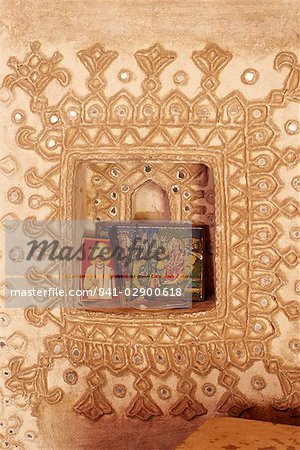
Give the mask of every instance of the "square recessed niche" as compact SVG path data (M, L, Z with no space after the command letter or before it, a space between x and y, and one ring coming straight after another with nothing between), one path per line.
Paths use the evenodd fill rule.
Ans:
M73 183L76 208L75 206L72 219L81 220L93 220L118 222L124 220L140 220L147 221L166 220L189 221L194 225L205 225L207 229L207 242L205 268L205 301L193 303L193 310L204 311L213 308L215 304L215 227L215 191L213 171L209 166L201 162L179 162L172 160L147 160L143 161L135 159L121 160L94 160L88 161L82 161L78 164ZM183 311L179 309L179 313Z

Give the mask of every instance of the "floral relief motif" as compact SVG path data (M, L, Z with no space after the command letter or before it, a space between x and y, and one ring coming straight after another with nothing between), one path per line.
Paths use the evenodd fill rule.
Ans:
M159 44L155 44L155 45L145 50L141 50L135 53L135 57L140 67L147 76L147 80L143 84L145 90L149 92L156 91L160 87L159 80L159 75L164 69L168 65L176 58L176 54L171 51L167 51Z
M182 399L177 402L175 406L170 409L170 414L175 415L179 415L183 418L187 420L190 420L197 416L199 416L203 415L207 413L207 409L200 403L191 397L185 395Z
M146 420L153 418L154 416L158 416L162 415L162 411L160 409L152 400L145 396L139 396L131 403L133 403L131 407L126 411L127 416L133 418L137 418L145 421Z
M24 357L17 357L11 360L9 366L9 378L5 383L8 388L17 396L21 394L25 397L28 404L32 409L34 411L42 399L51 404L58 402L62 396L62 391L58 389L49 390L47 386L47 374L49 367L49 359L42 356L40 356L38 366L23 368L24 361Z
M283 92L283 96L290 101L300 101L300 66L298 63L297 58L295 54L290 52L282 52L275 58L274 65L275 70L281 70L286 67L289 69L289 73L285 80L285 84Z
M108 154L115 164L112 172L94 175L93 182L96 187L102 175L113 185L112 192L126 193L130 189L125 183L122 162L134 157L141 160L141 167L134 167L134 174L143 169L146 158L154 163L158 156L169 163L193 161L207 164L214 172L216 204L216 215L209 218L216 225L216 304L213 310L176 313L121 312L117 314L29 308L24 314L30 326L43 328L50 324L57 328L57 334L46 337L43 353L39 354L35 365L27 365L22 355L11 359L5 385L14 397L21 397L37 415L39 404L44 401L52 405L62 400L63 388L48 388L47 380L56 359L67 360L70 367L63 377L67 385L76 384L78 377L77 368L87 367L90 371L86 381L86 390L75 403L74 411L92 420L116 413L106 393L108 375L116 378L114 394L126 404L124 411L127 417L149 420L164 414L164 405L168 403L168 414L189 420L208 413L206 401L219 393L209 382L200 396L203 377L215 370L219 373L218 384L223 389L216 408L219 413L237 416L254 406L239 384L239 373L262 361L267 374L275 374L281 389L281 398L272 399L272 408L294 415L299 415L299 387L294 366L285 366L280 356L273 354L271 343L281 334L274 316L281 310L290 324L299 320L299 306L295 299L282 299L281 288L286 282L286 270L295 268L299 257L294 242L297 237L295 229L289 246L284 248L280 240L281 227L278 217L297 218L299 202L293 197L283 199L278 195L283 184L279 169L295 167L298 160L298 148L277 148L278 131L273 121L273 112L299 100L299 66L294 53L284 52L275 57L274 70L289 70L281 89L273 90L264 99L249 101L238 90L221 99L216 93L222 71L234 55L214 44L207 44L203 50L193 52L192 59L203 75L199 93L193 98L187 98L178 88L164 97L160 94L161 84L160 77L164 69L176 59L176 54L159 44L136 52L134 57L145 76L142 96L136 97L125 89L109 98L105 93L106 80L103 73L118 56L117 51L107 50L99 43L77 53L78 57L89 73L88 83L89 93L84 97L68 92L56 105L50 105L45 95L45 88L55 79L64 87L71 82L70 71L57 66L63 59L58 51L49 59L40 52L40 43L34 42L23 62L11 57L8 65L14 72L4 78L3 86L11 91L19 87L31 97L31 110L40 117L43 129L37 130L27 124L27 119L22 116L16 138L19 147L35 151L49 166L43 174L34 166L25 173L25 183L32 188L45 188L49 196L34 195L29 198L29 207L35 210L47 207L46 220L57 219L72 220L75 213L74 183L77 168L84 161L89 164L104 164ZM0 160L0 171L9 177L15 172L15 161L11 155ZM112 196L104 207L109 216L124 219L118 209L117 197ZM132 386L122 386L117 377L131 374L136 379ZM35 234L35 216L26 217L28 236ZM170 373L179 381L171 396L166 378ZM22 192L9 190L11 203L22 203ZM152 377L158 378L161 386L157 399ZM254 389L263 390L265 381L257 382L252 382ZM37 270L31 274L34 279L38 274Z
M105 70L111 64L113 60L117 58L118 53L114 51L105 51L104 47L98 43L91 47L82 51L78 52L78 56L80 60L89 72L90 74L90 78L88 84L89 88L93 91L97 91L105 86L105 82L102 78L102 74Z
M57 64L60 63L63 58L59 52L55 52L51 58L46 58L40 51L41 44L36 41L31 44L31 50L22 62L18 61L15 57L11 57L8 61L8 67L14 70L14 73L7 76L3 82L3 87L12 90L18 87L28 93L32 99L32 109L35 111L39 111L43 106L47 104L47 99L41 96L48 84L54 79L58 80L62 86L67 86L70 81L70 76L68 70L57 67Z
M198 51L194 51L192 55L192 59L200 70L204 73L205 77L201 85L206 89L210 90L214 89L218 86L219 82L218 78L219 74L222 70L229 62L232 58L232 54L230 52L222 50L221 48L214 44L210 45L211 46L206 46L204 50Z

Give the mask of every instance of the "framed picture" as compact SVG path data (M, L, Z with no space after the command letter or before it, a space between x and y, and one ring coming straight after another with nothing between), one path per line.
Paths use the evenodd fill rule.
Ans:
M94 304L97 303L97 307L120 307L122 298L120 291L119 280L120 282L117 260L114 258L110 235L109 237L105 232L103 237L84 237L82 241L83 257L81 263L81 289L82 293L81 302Z
M152 306L165 308L186 307L189 302L204 300L204 264L206 227L194 227L171 223L153 224L144 222L135 224L131 222L114 225L114 241L119 254L120 270L121 274L123 303L128 307L145 300L144 305L149 308Z

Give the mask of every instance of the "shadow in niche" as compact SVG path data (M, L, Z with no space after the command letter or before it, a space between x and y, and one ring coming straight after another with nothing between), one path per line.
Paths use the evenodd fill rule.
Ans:
M142 221L147 220L151 221L158 220L171 220L171 214L169 201L168 196L165 190L160 186L154 182L148 179L145 183L135 190L132 196L132 220L138 220Z

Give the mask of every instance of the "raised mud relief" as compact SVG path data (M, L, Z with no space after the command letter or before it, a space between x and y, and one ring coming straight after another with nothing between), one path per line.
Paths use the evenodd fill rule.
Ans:
M248 392L266 392L269 380L277 386L278 397L265 398L266 405L294 416L299 415L300 399L299 384L294 359L284 359L275 344L280 336L282 354L299 354L300 345L297 335L282 336L277 313L283 312L285 321L293 326L299 319L299 280L293 279L299 258L299 226L288 226L299 215L299 175L295 171L299 157L299 148L277 144L282 134L299 134L298 117L290 116L281 124L276 123L277 115L299 100L299 66L294 54L287 51L276 55L273 71L282 71L286 74L282 86L272 89L264 98L249 100L237 89L225 97L218 96L216 92L221 83L221 72L232 63L235 55L215 44L207 44L203 49L194 51L191 57L199 72L199 82L192 98L180 91L189 81L188 70L173 70L174 90L161 96L161 75L176 59L176 53L158 44L137 51L134 56L144 77L139 97L126 90L136 74L126 66L115 75L125 86L111 97L106 95L106 71L119 54L97 43L77 53L87 72L87 95L81 96L70 90L72 71L64 67L62 55L57 51L51 56L44 55L39 42L33 42L23 61L10 57L8 64L12 72L4 78L2 88L10 94L19 88L27 94L31 113L40 118L40 130L31 125L26 113L15 104L11 119L17 128L16 139L18 146L46 162L47 170L41 173L36 162L25 174L26 186L44 191L30 196L27 200L31 211L27 218L29 236L38 210L46 220L83 218L116 220L134 218L153 213L172 219L187 219L210 226L214 250L216 287L214 307L204 311L164 312L90 312L53 309L27 309L25 315L29 326L54 329L44 340L42 352L30 364L21 353L11 359L4 375L6 390L13 401L20 399L37 415L41 403L55 404L70 394L68 387L79 383L81 367L88 368L84 389L73 403L74 412L95 421L115 412L144 421L161 415L178 416L185 420L208 414L210 398L215 402L215 413L238 416L253 407L253 396ZM23 188L14 185L15 155L8 155L0 160L0 171L13 179L7 197L11 204L19 205L24 202ZM57 103L51 103L47 97L47 87L56 80L67 91ZM243 84L251 86L259 80L261 74L250 66L239 74ZM49 383L49 375L58 360L67 362L57 387ZM142 210L138 192L144 189L151 198L153 191L158 202L148 211ZM294 174L288 182L293 190L290 196L281 196L288 169ZM294 290L287 297L282 289L289 283L290 272ZM249 372L249 380L240 384L241 376ZM11 321L9 309L0 320ZM290 237L288 244L281 238L285 231Z

